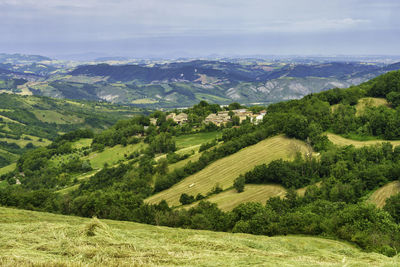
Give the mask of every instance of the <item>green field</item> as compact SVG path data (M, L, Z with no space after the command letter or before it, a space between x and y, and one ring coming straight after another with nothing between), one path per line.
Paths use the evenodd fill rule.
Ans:
M58 112L51 110L35 110L31 113L34 113L38 120L48 123L65 124L71 124L69 123L76 124L83 123L84 121L83 119L73 115L70 115L62 114Z
M386 199L390 197L399 193L400 193L400 182L398 181L394 181L385 185L378 189L374 192L372 194L368 199L369 202L374 203L377 207L381 208L385 205Z
M14 170L16 166L16 163L13 163L9 165L2 168L0 168L0 175L2 175Z
M119 145L113 147L109 147L103 151L101 152L93 152L87 156L82 158L83 160L88 159L90 160L91 165L93 169L99 169L103 168L104 164L106 163L110 166L114 165L115 164L122 160L123 162L125 159L125 155L128 155L133 152L137 150L145 147L146 145L142 143L137 144L125 146Z
M72 148L79 149L85 147L90 147L93 139L89 138L84 138L82 139L81 139L77 141L73 142L72 147Z
M327 136L330 141L335 144L341 146L345 146L352 145L356 147L360 147L368 145L372 145L379 144L383 142L390 142L393 146L397 146L400 145L400 141L377 140L363 141L359 141L346 138L342 137L342 136L330 133L327 133Z
M0 266L171 266L175 265L182 266L400 266L400 257L389 258L375 253L365 253L347 243L315 237L295 236L280 236L272 237L194 230L177 229L117 221L92 219L13 209L0 207Z
M206 132L202 133L198 133L186 135L183 135L176 137L176 144L178 149L194 146L200 145L204 143L212 141L213 139L221 137L221 132Z
M239 175L251 170L257 165L268 163L273 160L282 158L286 159L294 156L297 151L304 152L306 148L304 144L298 140L290 139L280 135L262 141L255 145L245 148L234 154L216 161L197 173L186 178L184 180L170 188L148 198L146 201L150 203L158 203L162 200L166 200L171 205L179 205L180 194L184 193L196 196L199 193L206 195L217 183L224 189L231 187L234 181Z

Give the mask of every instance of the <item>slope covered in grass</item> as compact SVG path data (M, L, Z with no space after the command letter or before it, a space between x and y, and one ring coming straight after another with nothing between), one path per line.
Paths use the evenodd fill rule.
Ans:
M394 181L385 185L378 189L369 197L368 201L375 204L377 207L381 208L385 205L386 199L396 194L400 193L400 181Z
M176 229L164 227L159 227L127 222L81 218L5 208L0 208L0 266L30 266L34 265L47 266L167 266L175 265L186 266L253 266L257 265L272 266L398 266L400 262L399 257L390 258L376 253L365 253L348 244L337 241L311 237L287 236L272 237L193 230Z
M180 194L184 193L196 196L199 193L206 195L217 184L224 189L232 186L234 179L258 165L282 158L285 159L292 157L299 150L304 152L306 149L304 143L294 139L290 139L283 136L276 136L260 142L255 145L247 147L234 154L216 161L197 173L186 178L184 180L170 188L148 198L147 201L150 203L157 203L164 199L171 205L179 205Z
M345 146L352 145L358 148L363 146L370 145L380 144L383 142L390 142L393 146L397 146L400 145L400 141L394 141L384 140L376 139L378 140L361 141L349 139L336 134L331 133L327 133L327 136L330 141L335 144L341 146Z

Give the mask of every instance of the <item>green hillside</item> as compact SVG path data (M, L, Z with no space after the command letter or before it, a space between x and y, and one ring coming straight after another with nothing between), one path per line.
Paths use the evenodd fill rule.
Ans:
M259 164L268 163L273 160L282 158L286 159L293 158L297 152L305 153L307 147L301 142L293 139L289 139L282 136L276 136L260 142L255 145L247 147L232 155L223 158L209 165L209 166L197 173L184 179L184 180L170 188L152 196L145 200L152 204L158 203L162 200L166 200L168 204L174 206L179 205L179 198L183 192L195 196L199 194L205 195L209 192L217 185L224 189L231 187L235 178L239 175L244 173L252 169ZM236 196L240 199L241 195Z
M389 258L379 254L362 252L353 246L343 242L314 237L286 236L271 237L193 230L176 229L165 227L158 227L128 222L92 219L88 219L37 212L18 210L0 207L0 265L5 266L81 266L85 265L110 266L169 266L173 265L182 266L278 266L398 266L400 261L399 257Z
M97 131L107 128L114 124L118 119L129 117L144 111L133 107L118 105L113 105L105 103L99 103L84 101L63 100L32 96L22 96L6 94L0 94L0 168L14 162L24 151L30 148L44 146L48 145L61 133L83 128L87 128ZM5 153L10 153L7 157Z

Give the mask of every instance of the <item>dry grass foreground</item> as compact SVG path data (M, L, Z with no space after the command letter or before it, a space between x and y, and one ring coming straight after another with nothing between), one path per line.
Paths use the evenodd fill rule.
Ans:
M153 226L126 222L81 218L5 208L0 208L0 266L7 266L400 266L400 257L391 258L375 253L365 253L349 244L337 241L313 237L290 236L278 237L255 236L244 234L236 234L195 230L187 230Z
M400 182L398 181L393 181L383 186L375 191L368 199L369 202L374 203L377 207L381 208L385 205L386 199L390 197L399 193L400 193Z
M171 205L179 205L179 199L182 193L196 196L199 193L206 195L217 184L224 189L231 187L234 181L239 175L251 170L257 165L270 162L281 158L286 159L294 156L297 151L306 152L306 146L303 142L280 135L262 141L254 145L245 148L236 153L216 161L197 173L186 178L177 184L168 189L149 197L146 201L150 203L158 203L164 199Z
M393 146L397 146L400 145L400 141L377 140L361 141L354 140L345 138L335 134L329 133L326 134L329 140L333 143L340 146L345 146L352 145L355 147L362 147L367 145L371 145L380 144L384 142L390 142Z

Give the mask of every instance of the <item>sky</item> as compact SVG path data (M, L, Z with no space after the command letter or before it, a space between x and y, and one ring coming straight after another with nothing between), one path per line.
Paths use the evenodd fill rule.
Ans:
M55 57L89 54L103 56L150 57L196 57L212 55L230 56L265 55L400 55L400 0L207 0L0 0L0 53L15 53L40 54Z

